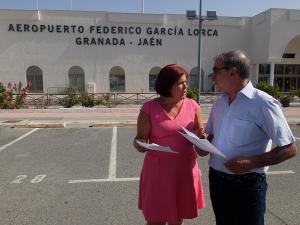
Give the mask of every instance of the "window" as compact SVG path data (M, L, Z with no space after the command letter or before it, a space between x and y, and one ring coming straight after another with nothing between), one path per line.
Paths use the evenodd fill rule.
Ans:
M154 67L150 70L149 77L149 91L155 91L155 84L157 76L161 69L160 67Z
M71 67L68 73L69 81L69 87L72 87L78 90L79 91L84 91L85 89L85 83L84 72L82 68L78 66L75 66Z
M298 64L276 64L275 67L275 74L278 75L296 75L300 74L300 65Z
M124 92L125 90L125 72L121 67L117 66L116 66L110 70L109 75L110 91L113 92Z
M284 90L284 88L283 84L284 78L282 77L275 77L274 82L275 85L276 83L279 87L281 92L282 91Z
M283 58L295 58L295 53L284 53L282 57Z
M276 64L274 70L274 74L284 74L284 64Z
M258 78L258 82L265 82L269 83L269 77L267 77L263 76L265 77L260 77Z
M42 71L39 67L35 66L32 66L28 68L26 72L26 80L29 87L28 90L28 92L35 93L43 92L43 78Z
M296 64L298 65L294 65L295 68L294 73L296 74L300 74L300 65Z
M285 69L284 73L287 74L294 74L294 68L295 70L294 65L288 64L285 65Z
M270 75L270 64L259 64L259 75Z

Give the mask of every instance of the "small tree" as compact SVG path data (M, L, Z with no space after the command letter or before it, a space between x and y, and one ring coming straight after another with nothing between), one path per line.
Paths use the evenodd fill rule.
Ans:
M28 86L23 87L23 85L21 81L16 85L14 85L14 91L16 92L16 96L15 100L16 108L24 108L26 105L26 99L28 92Z
M10 82L9 82L6 88L5 87L0 81L0 108L3 109L18 109L26 107L26 99L28 90L28 86L23 86L22 82L21 81L17 83L19 84L14 84Z

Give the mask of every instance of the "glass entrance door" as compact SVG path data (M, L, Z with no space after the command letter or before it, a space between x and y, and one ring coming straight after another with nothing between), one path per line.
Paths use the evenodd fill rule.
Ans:
M277 83L279 87L281 92L287 92L291 90L293 90L297 88L297 78L298 80L298 89L299 87L300 83L300 78L292 77L275 77L274 82L276 85Z
M280 89L280 91L283 91L284 89L283 77L275 77L274 82L276 85L277 83Z

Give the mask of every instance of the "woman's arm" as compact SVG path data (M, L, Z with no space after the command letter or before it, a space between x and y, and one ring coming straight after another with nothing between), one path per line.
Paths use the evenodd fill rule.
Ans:
M194 132L199 138L204 139L206 138L206 133L205 135L204 130L203 118L202 114L200 107L196 112L195 114L194 127Z
M195 115L195 119L194 123L195 125L194 132L198 137L202 139L206 139L207 138L207 134L204 133L204 129L203 118L202 113L200 108L196 111ZM195 146L194 147L196 148L194 148L199 156L205 156L209 154L207 151L204 151L200 149Z
M149 136L151 127L149 115L142 111L140 111L137 121L137 134L134 139L133 144L137 151L141 152L145 152L146 150L146 149L137 144L136 140L140 140L139 141L148 143Z

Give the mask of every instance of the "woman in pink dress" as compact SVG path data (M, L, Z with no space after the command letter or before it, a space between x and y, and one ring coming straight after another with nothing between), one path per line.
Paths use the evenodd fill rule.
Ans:
M146 152L143 166L140 177L139 198L139 207L143 212L147 224L162 224L183 225L183 219L191 219L199 216L199 209L205 206L202 184L198 166L196 159L197 155L192 144L181 135L178 131L182 131L182 127L195 133L202 138L205 136L203 132L203 120L199 105L194 100L186 98L188 73L183 68L176 64L172 64L166 66L161 70L156 79L155 88L160 97L147 102L142 106L137 123L137 134L134 140L134 147L140 152ZM136 140L148 143L154 143L163 146L167 146L180 154L146 149L138 144Z

